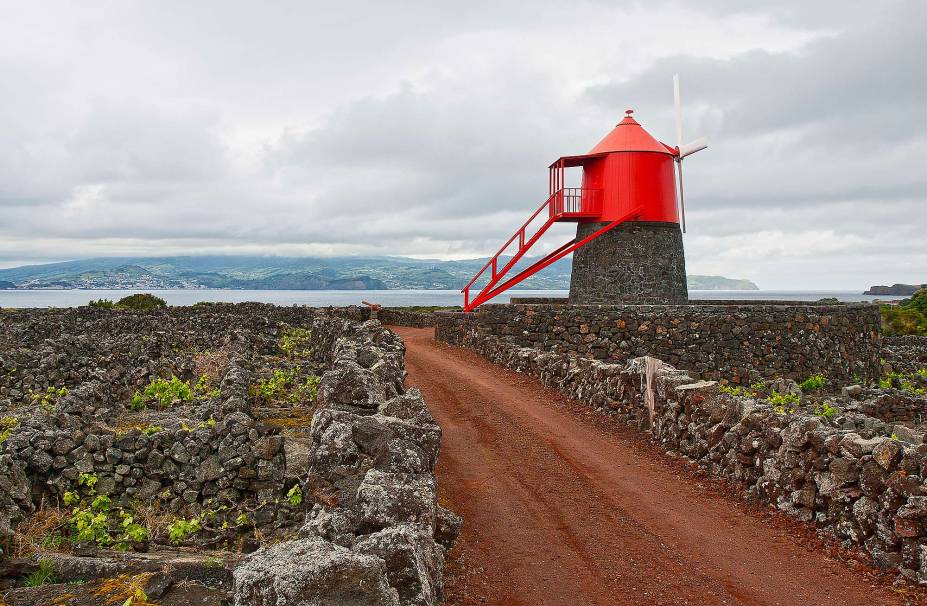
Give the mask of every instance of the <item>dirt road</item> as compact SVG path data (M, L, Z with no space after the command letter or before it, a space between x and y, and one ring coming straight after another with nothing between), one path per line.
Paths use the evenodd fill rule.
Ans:
M505 370L468 351L433 342L432 329L393 328L406 340L409 384L419 388L444 431L438 473L442 503L465 517L465 526L449 563L448 604L565 605L678 605L682 604L845 605L903 604L903 596L850 566L805 545L800 533L790 531L784 521L724 495L717 483L704 479L658 451L634 432L547 389L531 378Z

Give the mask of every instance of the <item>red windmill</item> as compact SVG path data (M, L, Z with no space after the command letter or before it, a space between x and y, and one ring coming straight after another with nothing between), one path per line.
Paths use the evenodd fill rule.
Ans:
M634 221L679 224L681 215L683 230L685 222L681 164L682 158L708 147L705 138L683 146L678 81L676 76L674 83L677 125L677 146L671 147L654 139L632 116L633 110L627 110L625 118L587 154L561 157L549 166L549 197L472 279L463 289L465 310L470 311L539 271L625 222ZM603 223L600 228L587 235L569 241L511 277L505 276L548 229L556 222ZM582 188L564 187L565 168L582 167ZM487 284L471 299L470 288L489 270ZM507 262L499 258L517 239L518 249ZM538 229L529 231L529 225L537 219L547 217ZM679 194L677 198L675 166L679 168Z

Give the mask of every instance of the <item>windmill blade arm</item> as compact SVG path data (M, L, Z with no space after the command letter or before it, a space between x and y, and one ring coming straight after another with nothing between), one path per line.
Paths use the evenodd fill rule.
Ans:
M707 148L709 143L708 138L703 137L689 143L685 144L679 146L679 152L678 156L680 159Z
M674 104L676 123L676 133L677 137L676 144L681 146L682 144L683 133L682 126L682 115L680 91L679 80L679 75L675 74L673 77L674 93Z

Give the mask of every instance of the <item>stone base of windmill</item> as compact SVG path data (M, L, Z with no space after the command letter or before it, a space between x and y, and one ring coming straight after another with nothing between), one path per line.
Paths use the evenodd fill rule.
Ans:
M682 235L678 224L654 222L626 222L597 238L574 252L569 302L573 304L678 304L688 302L688 296ZM587 237L608 223L582 223L577 226L577 241Z

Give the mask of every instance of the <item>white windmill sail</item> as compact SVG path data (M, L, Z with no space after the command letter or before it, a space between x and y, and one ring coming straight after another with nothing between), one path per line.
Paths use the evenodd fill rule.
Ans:
M678 155L676 158L676 163L678 175L678 202L680 214L682 231L686 231L684 196L682 164L682 160L686 157L708 147L708 139L704 137L695 140L689 143L683 143L683 133L681 101L679 79L679 74L674 74L673 78L674 92L674 101L676 120L677 147Z

